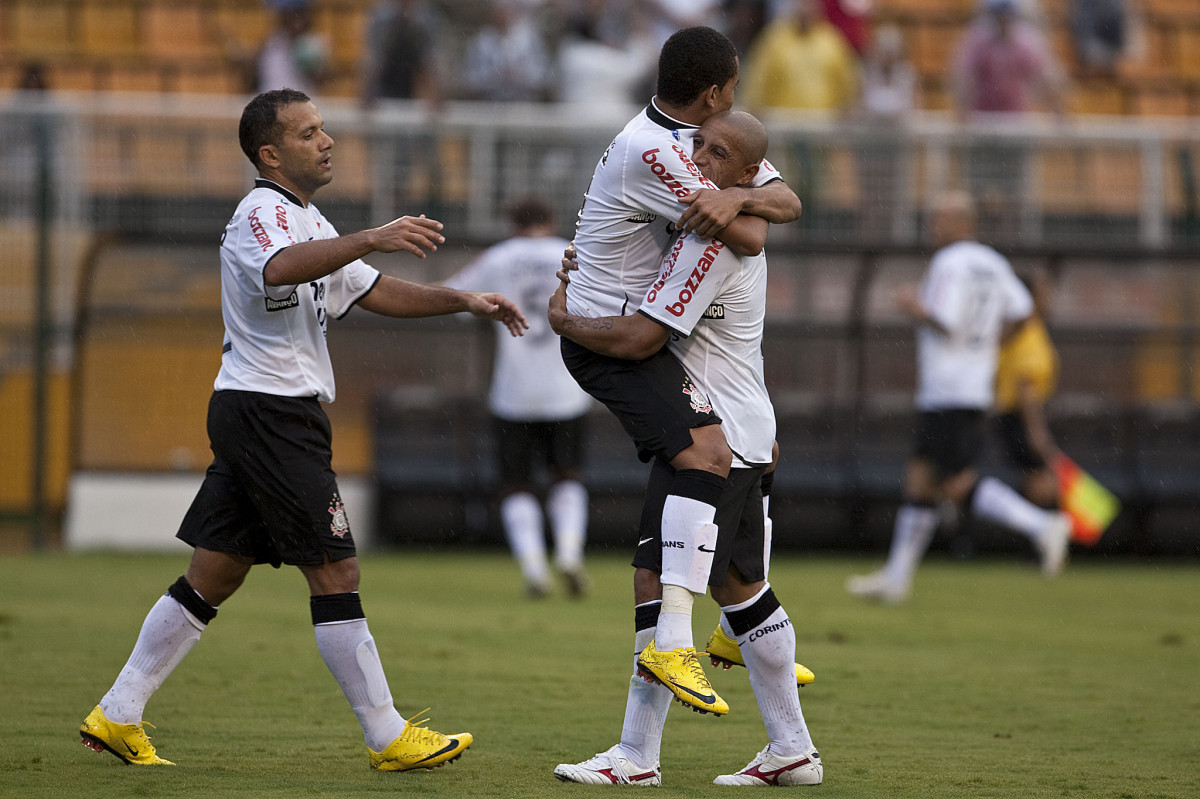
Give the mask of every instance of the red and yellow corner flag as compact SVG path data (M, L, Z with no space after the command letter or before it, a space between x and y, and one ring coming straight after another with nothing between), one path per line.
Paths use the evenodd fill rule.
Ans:
M1055 456L1052 465L1058 479L1061 510L1070 516L1073 522L1072 541L1090 546L1095 544L1120 511L1120 502L1115 496L1069 457L1061 452Z

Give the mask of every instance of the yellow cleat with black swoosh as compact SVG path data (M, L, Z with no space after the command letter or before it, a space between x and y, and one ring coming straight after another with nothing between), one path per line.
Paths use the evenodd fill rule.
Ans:
M368 748L371 768L383 771L404 771L420 769L433 769L458 758L474 742L471 733L442 734L422 726L427 719L416 721L409 719L403 733L381 752Z
M126 763L134 765L175 765L170 761L158 757L155 749L144 729L145 722L134 725L112 723L107 718L98 704L86 718L80 728L80 733L83 745L97 752L108 751Z
M706 646L706 653L714 666L719 666L728 669L735 665L745 666L744 658L741 653L739 644L725 633L722 627L718 625L710 637ZM796 662L795 669L797 683L800 688L811 683L815 680L815 675L810 669Z
M639 675L648 681L661 683L669 689L682 704L702 713L712 713L718 716L728 714L729 706L714 690L703 670L695 649L690 647L659 652L652 641L639 654L637 660Z

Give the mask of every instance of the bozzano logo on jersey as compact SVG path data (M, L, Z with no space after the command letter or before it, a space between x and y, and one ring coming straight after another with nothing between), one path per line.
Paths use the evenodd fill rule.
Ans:
M714 239L706 248L697 262L677 296L677 301L666 306L666 310L677 318L683 316L688 304L690 303L704 278L712 266L716 258L724 247L724 243Z
M691 190L684 186L667 168L658 158L660 151L657 147L642 153L642 160L650 166L650 171L676 196L681 198L690 194ZM678 156L683 166L689 173L698 178L708 189L717 187L701 175L699 170L681 147L673 144L672 149Z

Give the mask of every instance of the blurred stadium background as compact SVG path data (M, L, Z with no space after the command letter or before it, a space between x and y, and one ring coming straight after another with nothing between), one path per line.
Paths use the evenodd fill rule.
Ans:
M975 10L975 0L876 0L874 18L899 24L919 73L920 110L899 133L812 116L771 115L772 157L806 204L802 222L773 231L766 362L778 412L783 456L773 509L781 546L884 547L909 445L914 352L911 332L892 308L896 286L919 279L928 254L921 232L925 202L943 188L967 185L979 154L1024 152L985 193L984 236L1023 266L1049 269L1057 288L1050 326L1062 358L1061 387L1049 410L1062 447L1120 497L1125 508L1097 552L1194 555L1200 552L1200 186L1200 4L1194 0L1142 0L1146 51L1112 78L1073 77L1066 120L1033 115L1019 124L959 123L947 111L949 50ZM29 63L41 65L49 91L0 91L0 414L0 549L167 542L209 458L203 415L219 360L221 329L216 246L225 223L253 176L236 143L236 120L246 99L240 67L226 57L230 36L253 48L271 29L270 12L256 0L5 0L0 6L0 87L15 87ZM507 233L504 206L531 190L553 198L566 236L596 158L637 107L590 112L558 106L447 101L436 115L415 102L393 101L362 109L357 63L370 0L313 0L316 26L331 42L331 76L318 100L336 144L336 179L316 200L338 229L349 232L410 212L445 221L449 244L428 261L376 257L374 264L419 281L439 281ZM394 322L359 313L331 327L339 397L328 409L335 428L335 466L354 497L355 522L378 544L501 541L488 493L495 478L484 406L492 342L488 326L454 319ZM597 410L588 482L593 492L592 541L617 541L633 522L644 471L608 414ZM482 0L438 3L461 40L481 16ZM1042 0L1052 40L1066 64L1065 0ZM1014 547L1013 538L983 535L976 543L987 550ZM529 312L542 312L542 298L520 298Z

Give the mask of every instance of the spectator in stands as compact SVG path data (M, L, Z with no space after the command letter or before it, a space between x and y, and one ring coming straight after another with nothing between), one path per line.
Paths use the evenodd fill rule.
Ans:
M983 0L983 12L968 29L955 55L953 79L958 110L964 117L979 113L1019 113L1033 110L1036 100L1057 114L1063 111L1064 79L1042 33L1019 15L1016 0Z
M752 43L759 35L767 23L769 16L769 7L773 4L768 0L723 0L721 14L725 21L725 31L730 40L734 42L740 57L744 60Z
M636 11L627 15L613 14L610 3L605 0L587 0L568 18L558 47L557 98L560 102L585 104L590 108L611 108L645 100L642 89L653 80L658 50L642 15Z
M1064 75L1052 55L1041 31L1019 14L1016 0L983 0L983 12L967 30L955 55L953 81L957 109L962 119L978 119L980 114L1026 114L1041 105L1061 117L1064 111ZM1024 190L1029 183L1029 153L1024 142L1000 140L980 143L968 148L966 172L969 190L978 198L981 226L990 239L1011 241L1021 234Z
M274 3L277 25L263 44L255 60L256 92L262 92L284 88L292 88L314 97L328 72L329 46L325 37L313 31L313 18L309 0L278 0Z
M1128 39L1129 17L1127 0L1070 0L1069 17L1072 40L1077 65L1082 73L1111 78L1115 73L1118 62L1124 54Z
M743 77L739 91L743 104L754 113L771 108L781 108L833 112L848 111L854 107L859 93L859 72L858 59L844 37L823 15L815 0L791 0L785 11L764 29L747 54Z
M960 191L941 196L933 210L931 231L936 250L918 294L903 294L898 304L917 323L917 409L919 413L914 452L906 467L902 504L896 514L892 541L886 565L875 573L850 578L846 588L857 596L892 603L907 599L913 576L939 525L939 504L950 503L974 516L994 521L1030 538L1040 555L1043 574L1054 577L1065 563L1071 528L1069 516L1036 507L999 479L979 475L975 468L982 442L985 413L992 404L998 350L1004 328L1024 321L1034 309L1032 299L1003 255L974 240L974 208L970 196Z
M547 97L551 81L549 53L542 37L541 24L534 8L514 0L492 0L489 20L467 44L460 81L468 99L498 101L544 101Z
M863 63L860 123L866 127L865 137L856 148L857 166L860 190L859 202L862 236L868 240L878 241L902 235L906 220L896 213L909 205L911 181L906 179L912 161L910 149L900 132L916 104L916 72L906 56L903 36L896 25L886 25L877 30Z
M822 0L824 13L829 22L843 34L850 45L859 56L865 55L869 47L871 38L871 22L872 0Z
M583 558L588 516L588 494L580 478L591 398L580 388L563 363L558 340L544 314L530 314L530 330L520 338L509 336L504 326L497 326L496 353L488 404L494 420L500 479L500 514L508 543L519 565L530 597L547 596L551 583L543 520L548 516L553 537L555 565L572 597L582 595L586 586ZM521 298L527 308L546 301L558 286L557 270L569 241L554 234L554 210L540 197L527 197L516 203L510 212L515 236L484 251L478 258L444 284L463 291L499 289ZM545 516L535 491L538 467L545 466L550 483L546 493Z
M438 56L440 44L441 21L427 0L378 0L370 12L364 38L363 73L363 104L371 108L379 99L410 99L423 101L433 108L439 107L441 102L441 83Z
M21 76L18 84L16 88L27 91L43 91L47 89L48 85L43 64L35 61L31 61L22 65L21 70Z

